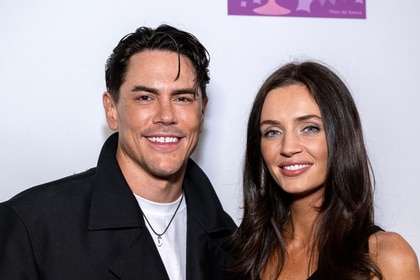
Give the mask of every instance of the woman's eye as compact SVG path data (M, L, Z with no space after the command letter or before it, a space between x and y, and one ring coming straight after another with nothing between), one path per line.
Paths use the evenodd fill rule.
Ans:
M318 133L320 130L320 128L316 126L308 126L304 128L304 132L311 134Z
M270 130L266 131L263 135L264 137L269 138L274 137L278 135L280 135L280 131L276 130Z

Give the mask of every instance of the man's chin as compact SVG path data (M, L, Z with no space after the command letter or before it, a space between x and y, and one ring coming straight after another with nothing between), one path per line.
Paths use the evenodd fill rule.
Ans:
M187 165L183 164L185 165L161 165L157 166L151 170L151 172L156 179L171 181L177 181L180 179L182 179L185 172L185 166Z

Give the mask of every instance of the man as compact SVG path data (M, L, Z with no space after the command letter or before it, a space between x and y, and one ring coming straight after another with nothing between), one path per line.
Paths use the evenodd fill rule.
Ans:
M237 226L224 211L208 179L201 169L190 158L202 130L207 103L206 85L209 81L208 70L209 59L207 51L193 35L166 25L162 25L154 30L143 26L121 40L107 61L106 70L107 91L102 95L107 122L110 128L116 131L105 143L100 154L97 167L79 174L29 189L0 205L0 279L227 279L224 269L230 257L224 243Z

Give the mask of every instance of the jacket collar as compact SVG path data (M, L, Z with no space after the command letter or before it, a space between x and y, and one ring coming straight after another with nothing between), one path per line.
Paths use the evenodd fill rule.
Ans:
M89 223L89 229L94 230L116 228L120 228L141 227L145 225L139 206L121 171L115 156L118 140L118 133L115 133L108 138L103 147L100 154L97 167L97 174L93 190ZM226 224L223 218L225 214L213 188L210 181L203 171L193 160L189 159L187 165L183 186L187 203L188 216L194 216L203 228L209 232L217 231L226 229Z
M96 179L94 183L91 204L91 208L89 220L89 230L95 230L117 228L121 228L140 227L144 225L144 221L141 215L140 209L137 202L122 173L116 159L116 151L118 140L118 133L115 133L108 138L103 147L98 160Z
M119 135L115 133L108 138L103 147L99 157L96 178L93 186L89 224L89 230L124 229L138 229L138 236L124 249L124 253L117 257L110 267L111 271L122 279L135 279L139 274L146 279L169 279L161 259L150 234L146 229L141 210L119 167L115 156ZM183 184L187 206L187 219L188 223L187 234L187 279L199 279L212 272L205 269L206 263L214 261L215 257L211 258L207 256L206 250L196 248L203 248L208 239L213 235L218 237L220 232L232 231L232 226L228 221L214 190L209 180L202 170L190 159L187 164L186 172Z

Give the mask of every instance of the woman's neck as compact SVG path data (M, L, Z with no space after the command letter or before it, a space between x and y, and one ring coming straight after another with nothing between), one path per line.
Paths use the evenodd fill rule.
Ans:
M304 197L296 198L292 201L290 208L290 214L289 219L286 223L283 228L283 235L286 241L288 240L293 241L299 242L299 239L303 241L307 244L311 244L313 241L315 230L320 213L320 208L322 204L323 200L323 194L313 195Z

